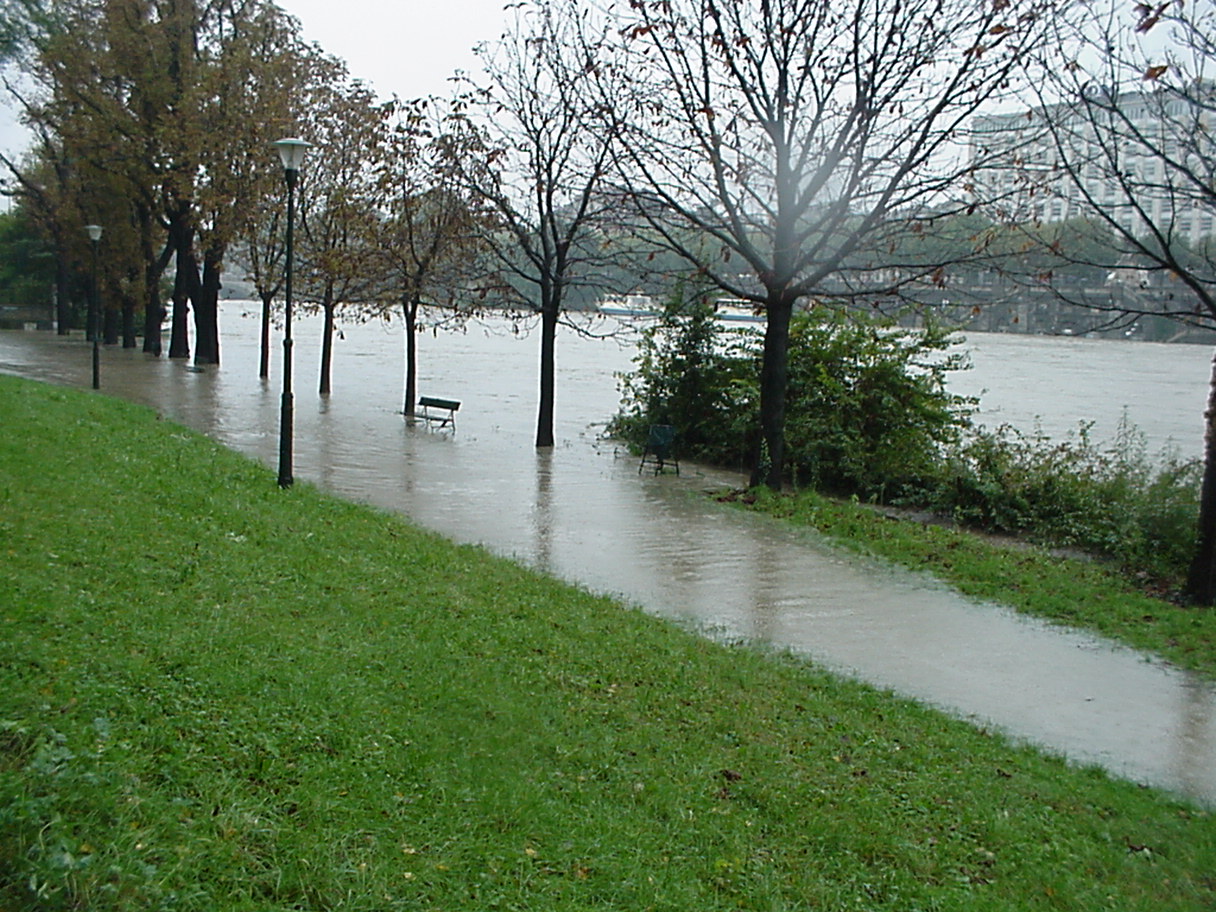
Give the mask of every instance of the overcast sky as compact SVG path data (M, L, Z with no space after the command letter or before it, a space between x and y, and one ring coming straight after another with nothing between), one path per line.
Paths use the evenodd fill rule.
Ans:
M410 0L386 3L382 0L279 0L279 5L301 21L305 38L322 46L328 52L345 60L353 76L368 82L383 99L395 94L405 99L429 95L448 95L452 84L448 80L457 69L476 73L479 64L471 49L480 42L496 40L503 31L510 14L503 9L507 0ZM0 106L0 149L15 151L28 144L27 138L16 123L12 110Z
M451 90L450 76L458 69L476 74L480 66L471 49L480 42L493 41L502 34L511 16L512 0L303 0L278 0L278 4L301 21L306 39L321 45L326 51L345 60L353 76L368 82L383 99L395 94L404 99L430 95L447 95ZM29 141L0 97L0 149L13 152L27 145Z
M383 98L395 94L403 98L449 94L448 79L456 69L475 72L479 67L471 49L480 42L494 40L502 33L509 14L504 9L507 0L411 0L386 3L382 0L278 0L279 5L301 21L306 39L321 45L326 51L347 61L352 75L370 83Z

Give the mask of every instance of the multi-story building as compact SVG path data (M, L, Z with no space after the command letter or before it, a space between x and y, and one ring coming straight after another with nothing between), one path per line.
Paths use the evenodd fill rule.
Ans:
M1100 211L1124 228L1140 236L1153 227L1194 244L1216 230L1216 193L1213 189L1216 161L1213 127L1216 122L1216 83L1200 83L1184 92L1166 90L1091 93L1077 102L1052 105L1015 113L981 116L972 123L971 147L976 192L1000 220L1010 222L1055 222L1075 218L1092 218Z

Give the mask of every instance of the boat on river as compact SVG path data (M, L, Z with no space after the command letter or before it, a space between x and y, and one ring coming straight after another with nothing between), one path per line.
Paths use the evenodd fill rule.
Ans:
M715 315L717 319L729 322L765 323L765 315L762 307L742 299L719 299L715 304Z
M661 316L662 308L651 296L640 293L631 293L626 295L606 296L599 302L598 313L610 316L634 318L653 318ZM744 299L718 299L715 303L715 318L725 322L763 323L765 319L762 308Z
M636 292L624 295L605 296L600 302L598 312L604 315L624 317L656 317L661 315L661 309L651 296Z

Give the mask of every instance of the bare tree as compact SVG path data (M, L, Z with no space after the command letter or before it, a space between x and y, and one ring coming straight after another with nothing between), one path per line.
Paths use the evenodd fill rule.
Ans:
M482 158L466 163L465 178L470 188L493 213L494 219L483 236L502 278L501 291L540 319L540 381L536 447L554 445L555 363L556 332L572 288L584 281L604 254L595 231L610 202L602 192L613 140L611 131L590 129L596 119L595 77L584 20L576 1L521 3L513 30L496 45L482 49L489 86L474 94L490 151Z
M1023 57L1043 39L1052 0L999 0L974 4L959 0L851 0L830 4L801 0L632 0L620 29L626 63L620 68L602 67L604 105L610 106L621 135L619 166L624 184L650 228L727 294L750 302L767 315L760 385L761 423L751 482L782 486L789 327L795 306L890 292L916 277L904 269L896 279L876 258L891 230L906 231L909 220L964 211L970 206L972 160L964 153L973 116L1008 90ZM689 237L712 238L712 245L689 246Z
M1025 237L1054 253L1062 263L1087 266L1106 277L1101 287L1081 296L1066 287L1058 288L1060 298L1105 315L1108 323L1132 325L1145 317L1163 317L1190 325L1216 329L1216 89L1212 70L1216 63L1216 12L1210 4L1165 3L1105 9L1087 8L1088 15L1060 37L1056 53L1044 58L1034 109L1006 122L1006 137L1018 136L1019 156L1009 169L1023 188L1023 208L1000 214L1019 225ZM1216 604L1216 362L1206 412L1204 467L1196 553L1187 580L1187 597L1200 604ZM1054 220L1070 216L1090 234L1084 258L1050 238Z
M382 248L388 264L388 286L384 293L391 306L400 310L406 333L406 372L403 411L408 418L414 416L417 397L417 358L420 312L427 305L455 320L468 313L477 279L471 274L479 252L480 215L476 201L470 197L461 178L461 163L484 153L479 132L467 121L461 104L444 104L435 99L419 99L396 104L396 123L389 136L380 193L387 216L382 229Z
M340 309L357 319L371 313L377 291L384 283L384 262L379 250L382 200L375 176L382 172L391 104L378 104L368 86L350 78L343 63L330 59L331 77L319 85L313 99L317 106L306 113L301 132L318 147L301 176L300 209L301 238L297 268L303 305L318 308L324 317L320 363L319 392L324 395L331 393L333 342Z

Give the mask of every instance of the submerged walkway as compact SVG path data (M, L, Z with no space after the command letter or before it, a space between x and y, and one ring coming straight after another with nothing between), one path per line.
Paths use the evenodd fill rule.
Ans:
M478 543L596 591L607 592L718 637L787 646L823 664L1136 781L1156 785L1216 806L1216 687L1138 652L967 599L924 577L840 553L815 535L711 501L703 490L740 485L740 477L684 465L682 476L638 474L636 462L603 443L587 422L608 415L616 403L611 373L628 367L628 355L609 343L563 337L559 347L559 445L542 453L531 447L536 346L507 336L478 333L427 340L436 351L423 353L423 392L464 400L457 434L405 426L400 413L400 337L370 332L337 366L334 396L322 400L296 380L295 476L343 495L402 513L458 541ZM277 459L279 381L258 382L250 322L230 318L223 370L190 371L186 365L108 349L103 354L102 391L140 401L273 466ZM47 334L0 332L0 371L83 387L90 381L86 345ZM296 377L309 378L307 361L299 360Z

